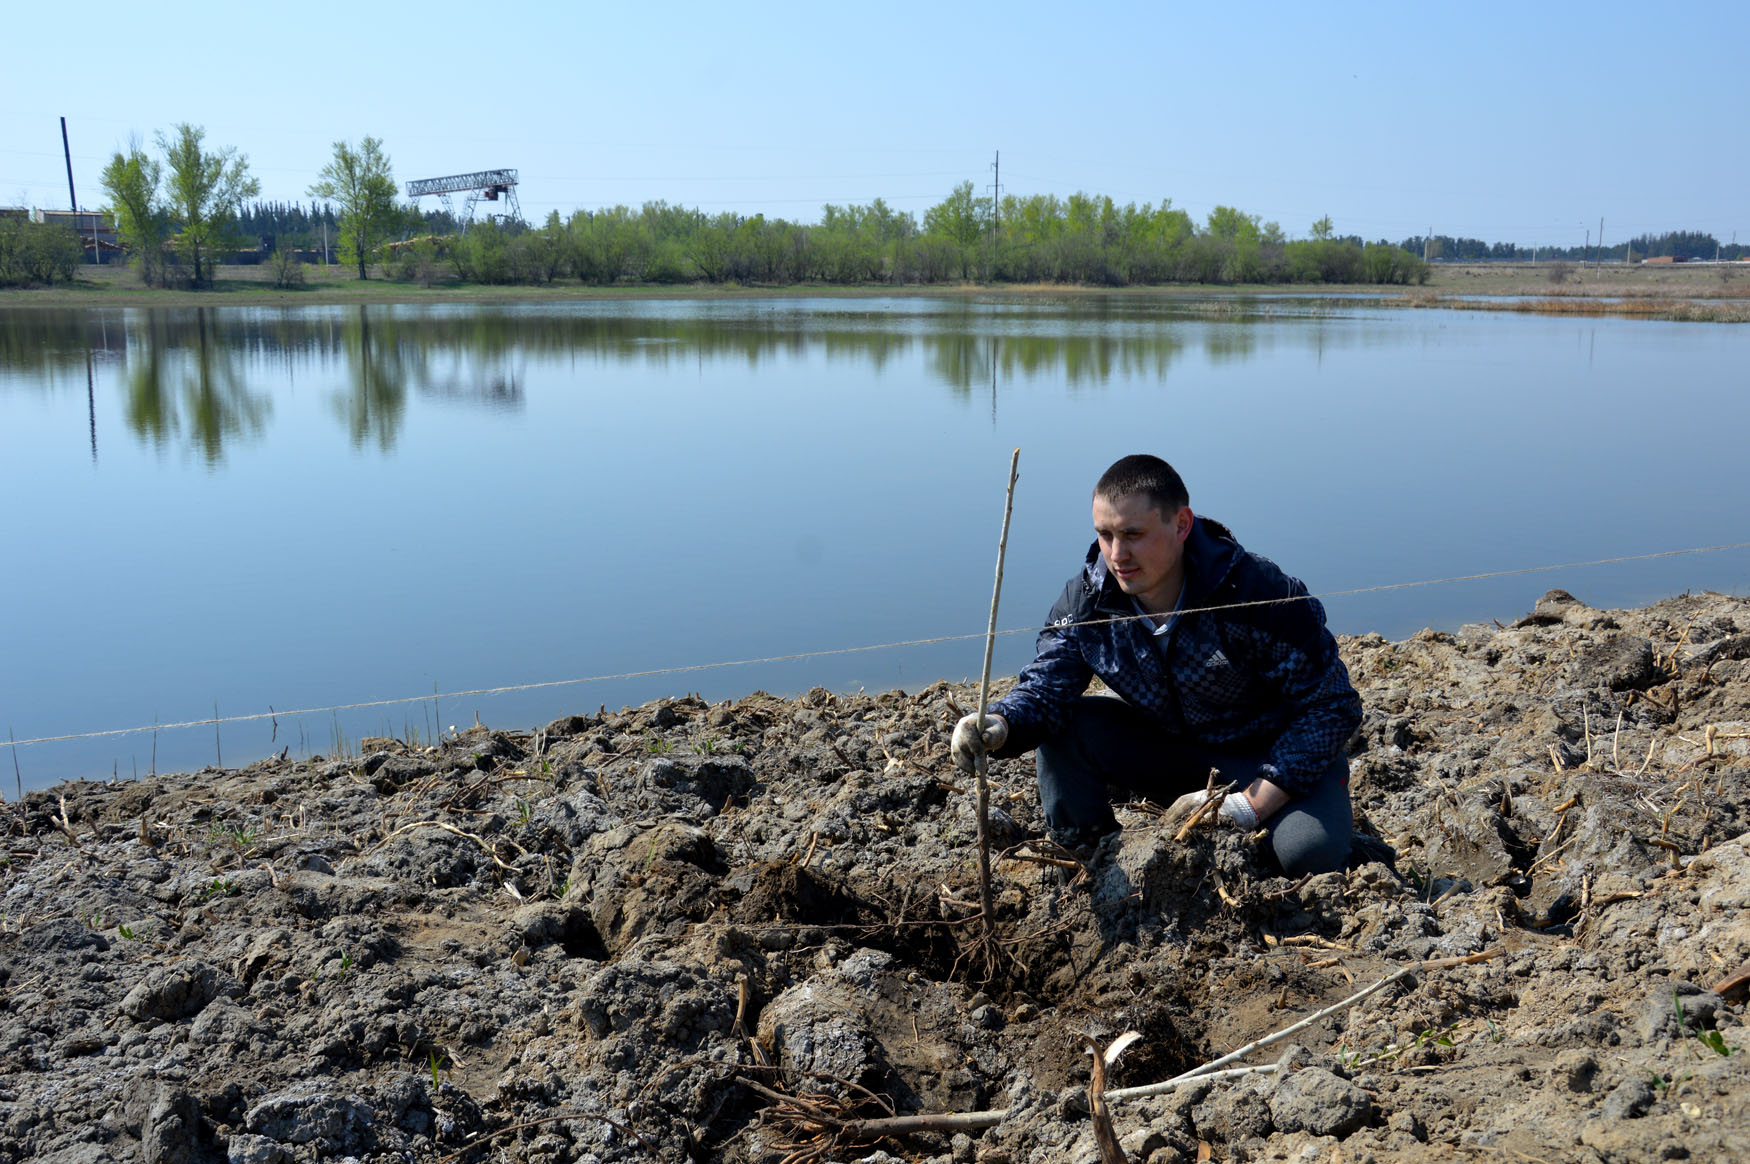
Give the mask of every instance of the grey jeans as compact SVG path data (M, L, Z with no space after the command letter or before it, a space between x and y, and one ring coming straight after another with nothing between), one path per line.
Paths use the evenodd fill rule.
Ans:
M1204 788L1211 767L1220 769L1221 779L1246 788L1268 756L1263 750L1213 749L1169 736L1124 701L1106 696L1080 697L1063 732L1037 748L1036 763L1041 804L1048 826L1055 832L1087 836L1107 833L1118 826L1110 808L1114 789L1128 790L1166 805L1182 794ZM1347 757L1339 754L1310 793L1292 801L1260 824L1269 834L1270 851L1283 872L1291 876L1342 869L1350 854L1352 826Z

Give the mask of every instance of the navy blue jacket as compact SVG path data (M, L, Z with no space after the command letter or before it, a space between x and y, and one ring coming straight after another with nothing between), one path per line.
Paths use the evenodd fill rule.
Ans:
M1039 636L1036 659L1021 672L1016 688L990 707L1010 724L1010 734L998 755L1022 754L1061 731L1072 706L1096 674L1114 692L1159 724L1164 733L1213 747L1266 751L1269 758L1259 773L1297 799L1313 790L1361 720L1362 709L1317 600L1270 560L1244 550L1221 524L1198 516L1184 545L1185 594L1163 653L1148 624L1109 574L1095 543L1081 572L1069 582ZM1300 600L1214 611L1200 609L1295 596Z

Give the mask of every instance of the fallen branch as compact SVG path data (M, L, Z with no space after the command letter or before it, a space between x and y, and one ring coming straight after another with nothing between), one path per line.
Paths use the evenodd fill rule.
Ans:
M823 1104L811 1099L782 1092L739 1074L736 1081L776 1104L778 1116L796 1126L796 1130L812 1133L809 1140L783 1145L797 1149L783 1159L797 1162L824 1159L836 1149L848 1143L872 1143L887 1137L922 1132L976 1130L993 1126L1007 1116L1007 1111L916 1116L892 1116L863 1119L848 1119L830 1113ZM883 1098L851 1083L868 1098L891 1112L891 1105Z
M1243 1058L1255 1051L1283 1040L1334 1014L1342 1012L1382 989L1416 972L1478 963L1492 959L1504 953L1504 947L1496 947L1480 953L1458 957L1423 961L1407 965L1340 1001L1222 1057L1194 1068L1168 1081L1176 1083L1202 1076Z
M1009 1114L1009 1109L997 1109L988 1111L888 1117L843 1121L840 1126L847 1135L869 1140L925 1132L948 1132L981 1130L996 1126Z
M1313 934L1305 934L1280 937L1266 932L1263 937L1267 945L1289 947L1309 947L1319 949L1349 951L1353 948Z
M573 1112L542 1117L521 1122L481 1135L450 1154L440 1158L439 1164L447 1164L500 1137L519 1131L549 1123L576 1119L591 1120L607 1125L648 1151L652 1150L650 1145L632 1129L608 1117L589 1113Z
M997 1126L1010 1115L1011 1108L847 1120L830 1116L811 1105L805 1117L842 1133L845 1137L866 1141L914 1134L982 1130ZM1103 1092L1108 1103L1119 1103L1159 1095L1193 1083L1212 1082L1249 1075L1274 1073L1279 1069L1275 1063L1207 1072L1201 1075ZM742 1077L742 1084L776 1102L794 1106L795 1098Z
M1049 866L1066 869L1083 869L1082 864L1074 859L1058 857L1021 851L1000 854L1001 859Z
M1105 1092L1105 1098L1110 1102L1119 1102L1156 1096L1190 1084L1239 1077L1248 1075L1275 1073L1279 1066L1272 1063L1213 1071L1190 1077L1181 1077L1161 1082Z

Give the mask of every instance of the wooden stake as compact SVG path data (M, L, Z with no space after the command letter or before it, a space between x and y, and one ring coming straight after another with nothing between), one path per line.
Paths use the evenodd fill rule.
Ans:
M977 787L976 814L980 903L982 919L982 938L985 948L987 974L995 971L994 899L990 869L990 843L988 821L988 760L983 747L983 735L994 647L994 641L1015 486L1017 480L1019 448L1012 453L998 552L976 714L976 724L979 741L975 764Z

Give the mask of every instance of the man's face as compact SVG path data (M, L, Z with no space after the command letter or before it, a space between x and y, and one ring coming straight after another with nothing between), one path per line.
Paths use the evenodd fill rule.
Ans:
M1188 505L1170 516L1163 515L1146 494L1133 494L1114 499L1096 495L1093 500L1092 516L1102 557L1123 592L1136 598L1148 609L1159 614L1171 609L1183 581L1183 544L1192 527L1193 515Z

